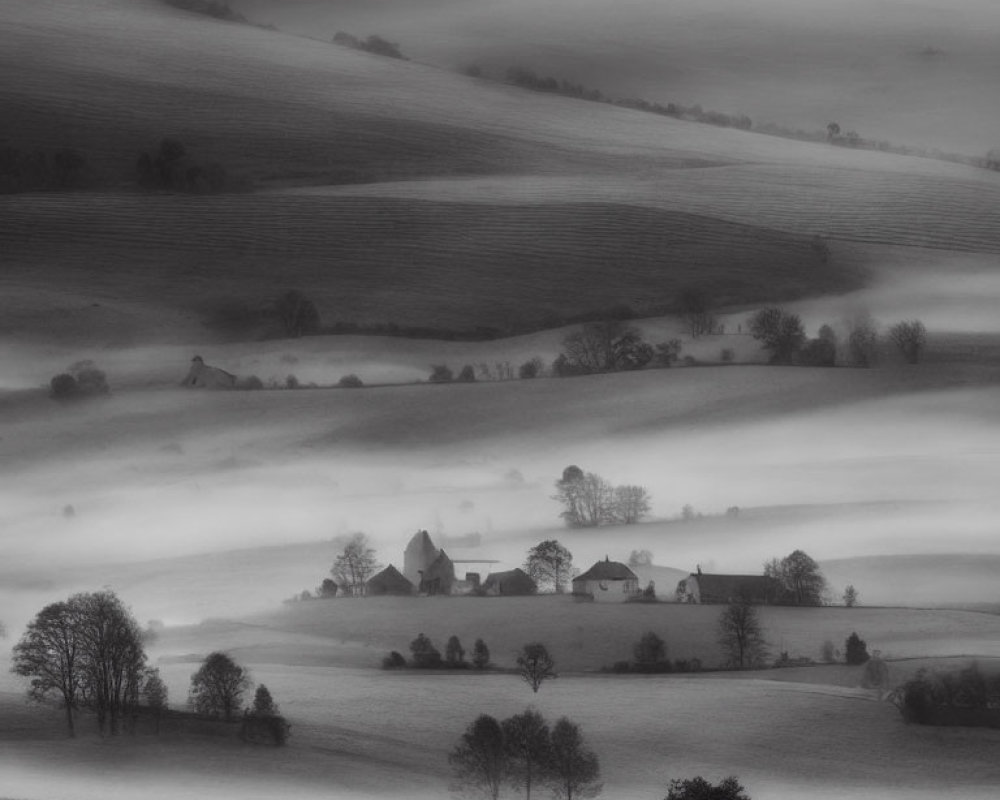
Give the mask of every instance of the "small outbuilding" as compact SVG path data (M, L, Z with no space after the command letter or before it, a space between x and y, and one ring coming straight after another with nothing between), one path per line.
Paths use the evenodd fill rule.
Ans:
M507 571L490 573L482 585L482 592L488 595L497 596L534 595L537 591L537 583L525 572L520 567Z
M181 385L188 388L227 389L235 388L237 381L236 376L219 368L206 365L201 356L196 355L192 360L189 372Z
M409 596L414 594L416 590L414 585L391 564L372 577L366 584L366 594L370 596L382 596L386 595L401 596Z
M595 563L590 569L572 580L572 592L575 597L591 599L601 602L625 602L640 594L639 581L635 573L625 564L618 562L612 562L606 557L605 561Z

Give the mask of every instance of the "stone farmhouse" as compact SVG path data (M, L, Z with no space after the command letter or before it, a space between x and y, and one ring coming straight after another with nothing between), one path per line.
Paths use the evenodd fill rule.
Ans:
M623 603L640 594L639 580L635 573L625 564L618 562L612 562L607 558L603 561L598 561L589 569L572 580L572 592L575 597L602 602L616 602Z

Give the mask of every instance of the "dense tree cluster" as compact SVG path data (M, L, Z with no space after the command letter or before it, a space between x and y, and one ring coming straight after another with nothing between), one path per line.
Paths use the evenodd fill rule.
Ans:
M51 189L64 189L81 188L87 185L89 175L87 158L83 153L71 148L64 148L51 152L39 149L28 152L10 146L0 147L0 194Z
M584 473L578 466L572 465L565 469L561 479L556 482L556 494L552 497L565 507L560 515L569 527L595 527L608 524L635 524L650 512L650 500L648 492L644 487L633 485L614 486L603 478L593 473Z
M279 297L274 303L273 312L283 331L288 337L297 338L318 333L320 329L320 317L315 303L297 290L290 290Z
M540 787L545 787L556 796L565 800L593 797L601 792L599 761L595 753L586 746L579 726L565 717L560 718L551 728L539 712L529 709L502 721L483 714L470 724L449 756L456 781L454 788L463 793L476 793L492 800L497 800L505 786L524 790L526 800Z
M92 360L84 360L75 363L68 368L66 372L58 374L50 380L50 395L53 399L62 400L70 400L91 396L105 395L110 392L105 372L99 369Z
M679 779L671 781L665 800L751 800L745 789L734 776L726 778L714 785L702 777L698 776L691 779Z
M578 330L564 338L562 352L554 365L554 371L560 376L622 371L641 369L652 361L655 352L652 346L643 341L638 330L618 320L587 323Z
M818 606L823 604L826 581L822 574L816 561L803 551L797 550L782 559L774 559L764 564L764 574L774 580L777 591L773 601L780 604L803 606Z
M231 181L224 167L216 161L203 166L192 159L184 146L179 140L172 138L164 138L156 151L141 153L136 162L136 172L139 185L145 189L202 194L223 192L230 187Z
M339 30L333 37L332 42L338 45L382 56L403 60L407 60L400 50L399 44L388 41L377 35L370 35L365 39L361 39L351 34Z
M81 708L94 711L100 733L118 734L129 718L134 719L146 682L154 673L147 672L142 630L132 614L111 590L97 592L76 594L66 601L54 603L43 608L28 625L13 654L13 672L31 679L29 695L37 701L56 696L64 707L70 736L75 734L75 712Z
M983 673L976 662L961 669L931 672L924 668L919 669L913 678L907 681L891 693L892 700L906 721L920 724L981 725L996 725L1000 706L1000 674L987 675Z

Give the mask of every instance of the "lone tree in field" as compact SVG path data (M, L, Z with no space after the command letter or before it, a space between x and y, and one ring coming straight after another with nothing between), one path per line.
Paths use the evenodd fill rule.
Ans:
M777 601L784 604L802 606L820 606L823 602L823 594L826 588L826 581L821 572L817 563L803 551L797 550L780 560L774 559L764 565L764 574L776 580L781 588Z
M863 664L868 661L870 657L867 648L866 642L860 638L855 631L845 641L845 659L847 664L854 665L858 665Z
M199 670L192 675L189 693L189 704L200 715L232 720L241 707L244 694L252 685L248 672L223 652L213 652L205 658Z
M767 648L757 608L748 602L733 602L721 614L718 621L718 641L725 654L727 664L737 669L751 668L763 662L767 654Z
M745 789L738 781L736 777L730 777L723 779L719 784L714 785L700 776L691 779L671 781L665 800L751 800Z
M445 656L445 661L449 667L457 669L467 667L465 659L465 652L461 645L459 638L453 634L449 639L446 645Z
M653 632L649 631L643 635L633 648L633 662L640 667L649 667L663 663L666 659L666 642Z
M854 586L849 584L845 589L842 597L845 607L852 608L858 605L859 601L859 594Z
M537 693L540 686L546 679L558 677L554 670L554 662L543 643L527 643L518 656L516 662L522 679L530 685L534 693Z
M142 686L142 697L154 718L157 734L159 731L161 718L168 707L168 690L161 678L158 668L146 668Z
M847 354L849 363L854 366L867 368L876 364L878 360L879 342L877 326L874 320L866 314L858 317L850 322L847 339Z
M351 596L361 596L365 594L366 583L380 567L375 556L375 550L370 546L367 536L362 533L357 533L348 541L343 550L336 558L331 573L344 594Z
M914 364L918 363L926 345L926 328L920 320L898 322L890 328L888 334L889 338L903 356L907 363Z
M805 333L799 316L777 307L768 307L757 312L750 318L749 329L752 336L761 342L763 348L770 352L770 364L791 364L806 341Z
M474 643L472 663L475 669L482 670L488 668L490 661L490 651L483 639L479 638Z
M440 653L429 638L425 634L421 633L410 643L410 648L413 667L420 669L434 669L442 666L442 658Z
M274 306L275 313L284 331L289 337L298 338L304 335L314 334L318 332L320 327L320 318L315 304L299 291L293 290L287 292L276 300Z
M599 795L603 788L600 782L600 770L598 758L594 752L586 748L578 725L563 717L556 722L551 732L548 765L547 764L548 781L555 795L562 800L574 800L574 798L590 798Z
M501 725L495 718L484 714L471 723L449 756L449 760L456 779L454 788L460 791L474 791L491 800L497 800L501 789L509 774L509 763Z
M503 721L501 725L512 781L524 786L526 800L530 800L532 788L544 775L547 762L550 756L550 731L541 714L534 710L529 709Z
M550 584L556 593L562 593L565 588L565 584L572 574L572 555L570 551L556 540L546 540L530 549L524 567L525 572L539 584Z
M278 708L274 701L272 696L266 685L262 684L256 688L251 712L258 716L275 716L279 714Z
M93 710L96 714L99 731L117 735L125 718L138 705L146 661L141 627L114 592L105 591L77 594L64 601L46 606L29 624L13 653L13 672L31 679L29 697L39 701L53 695L58 696L64 706L70 735L75 735L74 712L82 706Z

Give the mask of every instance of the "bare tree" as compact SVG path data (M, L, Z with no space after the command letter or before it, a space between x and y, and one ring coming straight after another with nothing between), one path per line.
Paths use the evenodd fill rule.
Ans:
M578 725L563 717L556 722L551 733L548 766L549 781L556 797L565 800L595 797L602 791L599 762L595 753L586 747Z
M770 352L770 364L791 364L794 358L806 341L805 333L799 316L777 307L768 307L757 312L750 318L749 327L752 336L761 342L763 347Z
M297 338L301 336L318 332L320 324L319 314L314 303L297 290L287 292L275 301L274 310L285 332L291 337Z
M509 772L509 764L501 724L493 717L483 714L470 724L449 757L456 779L455 788L462 791L473 790L491 800L497 800Z
M370 546L367 536L362 533L356 533L348 542L341 553L336 557L331 573L339 586L342 592L351 596L360 596L364 594L367 581L380 567L375 556L375 550Z
M567 578L572 574L572 553L556 540L546 540L530 549L524 567L526 573L537 583L551 584L556 594L564 591Z
M615 522L622 524L635 524L644 516L648 514L650 509L649 495L645 488L637 485L622 485L614 488L612 501L611 514Z
M848 323L847 348L848 363L858 367L872 367L878 360L878 334L876 322L867 314L863 314L856 317Z
M911 364L917 364L926 345L926 328L920 320L898 322L890 328L888 334L889 338L901 353L906 361Z
M231 720L242 705L242 698L252 685L248 671L223 652L213 652L206 657L198 671L192 675L189 697L189 703L198 714Z
M40 702L52 694L59 697L65 710L69 736L75 736L74 713L79 706L84 669L82 648L77 635L79 620L79 609L70 602L58 602L44 607L29 624L23 636L14 648L12 669L16 674L31 678L29 697Z
M748 602L734 602L727 606L720 616L718 622L718 641L725 653L728 665L741 669L748 668L758 665L766 658L767 648L756 607Z
M536 642L525 644L517 658L517 665L522 679L530 685L534 693L537 693L540 686L546 679L558 677L554 670L554 662L544 644Z
M711 306L707 295L701 290L689 288L681 292L679 299L679 306L681 314L692 338L696 338L715 332L718 322L711 310Z
M550 753L550 731L541 714L535 710L529 709L524 712L507 719L501 723L504 741L509 761L511 777L514 783L525 786L525 800L530 800L533 785L543 775Z

